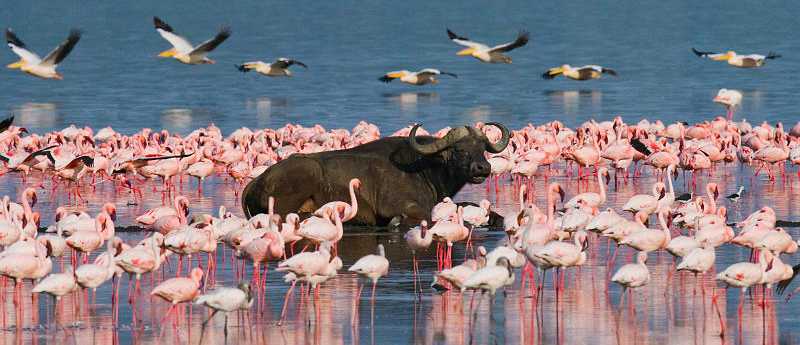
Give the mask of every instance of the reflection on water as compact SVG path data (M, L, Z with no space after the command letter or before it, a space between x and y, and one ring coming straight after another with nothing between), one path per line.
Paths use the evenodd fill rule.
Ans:
M246 102L246 108L249 110L255 110L257 118L261 121L268 121L270 117L275 109L286 108L289 106L289 99L281 97L276 98L266 97L260 97L253 100L249 99Z
M550 100L551 104L562 108L566 115L576 115L581 113L581 105L588 107L588 111L584 111L584 113L598 113L602 108L602 101L603 95L602 91L589 89L587 90L583 89L581 90L552 90L544 91L544 93Z
M738 290L724 290L713 282L714 271L698 277L674 272L673 259L667 254L651 253L648 265L652 278L646 286L635 290L620 309L620 288L607 282L607 260L614 248L604 239L591 238L588 264L578 269L568 269L557 279L552 271L546 272L544 293L536 298L529 285L521 288L522 273L517 269L515 285L494 297L454 292L438 294L426 289L419 303L414 300L410 257L400 232L347 233L339 247L346 268L361 256L372 253L378 243L385 244L391 264L389 275L379 281L374 309L370 306L368 288L356 314L355 323L351 323L351 307L359 279L343 270L338 276L322 285L318 297L299 286L290 297L286 323L281 327L276 325L288 286L274 270L268 271L266 289L258 292L252 311L232 313L229 317L227 343L272 344L655 344L791 344L800 336L793 313L800 305L797 299L784 303L780 297L767 295L766 309L760 303L763 293L758 287L745 301L741 328L737 322ZM225 344L224 317L218 314L203 331L202 324L209 313L201 307L184 305L186 312L177 329L162 320L169 306L161 300L146 297L153 285L176 274L177 260L173 258L153 280L149 274L142 279L142 293L131 306L128 302L128 277L121 277L119 321L114 322L110 296L112 285L108 282L97 291L96 304L79 293L65 296L56 307L48 297L39 295L36 308L31 307L30 283L26 282L22 293L23 313L15 314L12 285L6 283L0 302L5 311L0 318L0 339L6 343L56 342L77 343L199 344ZM733 192L739 184L746 186L746 195L736 204L721 201L730 209L729 221L741 219L768 200L780 219L797 220L800 215L792 200L800 199L800 183L795 174L793 180L774 184L751 177L750 172L722 166L712 180L720 185L722 195ZM146 202L128 204L131 195L106 183L83 187L89 212L94 215L105 200L118 200L118 226L132 225L134 217L161 203L154 181L142 185ZM197 194L195 181L186 179L177 188L191 199L191 213L212 212L221 204L240 214L237 191L221 177L207 178L203 194ZM251 266L238 263L230 249L221 245L217 254L217 285L233 286L238 277L251 278ZM43 186L35 209L43 214L43 227L53 221L53 208L68 203L62 185L51 194L51 182L33 174L26 184ZM618 208L634 194L647 193L654 179L644 177L611 189L606 206ZM747 259L750 252L727 244L717 250L717 270ZM488 196L501 214L516 208L514 190L509 186ZM24 185L15 173L0 176L0 193L15 197ZM565 177L550 177L564 186L568 197L582 191L597 191L597 183L579 184ZM430 282L436 266L433 250L420 253L422 283ZM492 248L504 242L504 233L477 231L473 237L477 244ZM468 186L456 199L475 201L487 196L485 186ZM538 177L534 187L537 205L543 206L545 181ZM623 247L611 272L631 260L633 252ZM720 337L720 322L711 296L715 295L728 331L724 339ZM128 244L141 240L147 233L118 233ZM454 261L458 263L466 256L461 243L454 246ZM686 181L680 177L675 186L682 193ZM54 272L63 270L63 261L55 261ZM207 259L202 255L192 265L205 265ZM564 282L557 295L552 281ZM793 264L797 259L786 256L783 261ZM553 172L563 173L563 167L554 167ZM794 237L799 235L796 229L788 229ZM215 285L208 281L206 289Z
M401 110L406 113L416 113L418 104L439 104L439 95L434 92L402 92L398 94L394 93L383 93L381 96L399 105Z
M13 108L11 112L15 119L14 121L16 125L23 127L53 127L60 123L60 120L56 104L50 103L25 103Z

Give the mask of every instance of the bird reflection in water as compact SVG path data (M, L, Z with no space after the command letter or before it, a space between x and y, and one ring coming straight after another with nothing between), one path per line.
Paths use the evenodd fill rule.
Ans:
M25 127L30 129L43 128L49 128L61 125L61 121L58 112L57 104L52 103L25 103L13 108L12 114L15 118L15 125Z
M439 95L434 92L402 92L400 93L385 93L381 95L388 100L399 105L402 112L415 114L417 110L417 106L420 104L439 104Z
M588 112L594 114L600 112L602 109L602 91L596 90L550 90L543 93L550 99L553 106L560 107L566 115L576 115L580 114L582 106L588 106L589 108Z

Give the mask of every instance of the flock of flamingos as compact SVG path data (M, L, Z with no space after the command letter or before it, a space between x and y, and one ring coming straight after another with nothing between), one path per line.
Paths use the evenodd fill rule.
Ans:
M206 177L217 175L233 183L235 189L291 154L350 148L382 137L378 127L362 121L351 130L287 125L278 129L238 129L226 137L213 124L184 135L146 129L128 136L107 128L98 129L70 127L41 135L13 125L9 118L1 124L0 145L5 172L22 175L42 174L53 187L68 190L69 202L46 216L36 211L37 190L45 185L28 185L14 203L8 195L0 201L0 286L13 281L17 318L22 316L23 294L49 294L56 300L113 282L112 308L122 303L118 295L123 273L129 273L128 303L134 304L143 293L162 299L171 306L163 321L170 319L174 328L182 321L186 303L202 305L213 311L203 326L218 312L227 313L248 310L264 291L269 262L277 262L277 269L291 287L286 294L280 319L283 323L294 287L300 282L303 293L314 294L344 268L338 252L344 224L357 214L358 178L350 182L350 200L327 203L306 220L293 213L282 218L272 212L244 219L220 206L220 214L190 214L190 202L176 191L174 180L190 176L198 179L198 193ZM472 290L471 309L477 292L493 295L520 277L522 289L529 283L533 302L542 294L547 271L554 272L552 285L558 294L564 283L564 272L584 264L590 254L588 242L599 236L639 251L635 258L605 278L611 283L622 285L627 291L646 285L651 277L647 262L649 253L666 251L680 260L675 269L703 275L715 267L715 248L728 244L751 248L751 259L720 270L715 279L742 291L738 310L740 321L745 290L757 286L786 288L797 271L780 257L797 251L799 244L777 224L775 211L766 205L736 224L729 224L724 207L718 205L720 190L715 183L706 183L699 194L677 195L672 181L680 170L695 176L688 188L695 192L698 175L713 174L717 166L728 163L751 168L756 175L766 171L772 183L793 178L786 163L800 164L800 122L786 132L781 123L755 125L719 117L694 124L652 122L626 123L620 118L602 122L590 121L572 130L557 121L515 130L506 151L489 156L493 177L486 182L487 191L509 184L518 190L519 208L504 215L503 226L508 238L496 248L471 247L473 229L486 227L493 209L489 200L465 206L446 198L433 209L431 220L409 230L404 237L413 258L415 294L425 294L428 283L419 282L417 255L426 255L433 243L438 264L432 285L436 290L460 293ZM135 218L150 234L138 243L126 243L115 235L116 204L109 202L94 216L86 213L83 195L99 183L114 183L116 189L140 201L146 192L161 196L163 204ZM620 211L605 206L611 174L618 183L649 172L658 176L651 193L632 196ZM392 273L382 245L375 254L364 256L346 270L362 276L371 285L373 306L379 279ZM216 287L217 251L226 245L235 253L238 285ZM546 181L560 171L587 184L597 179L597 190L566 197L560 184ZM547 205L535 205L533 179L545 179ZM162 190L142 191L141 180L161 178ZM454 265L453 247L464 244L467 255L462 263ZM148 275L155 283L151 291L141 291L140 280ZM490 138L500 137L495 127L477 125ZM175 277L164 278L171 259L177 266ZM746 193L742 188L727 197L733 202ZM45 234L39 232L42 217L50 224ZM617 251L607 259L607 266L613 269ZM246 262L252 263L252 277L245 277ZM717 307L723 337L727 327ZM410 126L390 135L407 136ZM353 303L353 318L358 310L359 296ZM429 135L444 136L448 127ZM652 217L657 227L647 225Z

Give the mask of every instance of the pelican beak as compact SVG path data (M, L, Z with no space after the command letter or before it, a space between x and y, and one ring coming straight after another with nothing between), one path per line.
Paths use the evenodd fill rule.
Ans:
M730 56L726 54L724 55L719 56L712 58L712 59L716 61L726 61L730 59Z
M552 68L549 70L549 74L552 75L557 75L563 73L563 68L559 67L555 67L557 68Z
M173 57L176 55L176 51L175 48L171 48L173 49L166 50L158 54L158 57L166 58Z
M472 55L475 50L474 48L467 48L457 52L457 54L455 55L462 56L468 56Z
M20 69L24 64L24 60L20 60L18 61L7 65L6 67L10 69Z

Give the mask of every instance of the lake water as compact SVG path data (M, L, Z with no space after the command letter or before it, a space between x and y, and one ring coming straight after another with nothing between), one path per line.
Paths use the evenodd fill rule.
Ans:
M290 122L350 128L360 120L375 122L387 133L417 121L434 128L486 120L500 121L516 128L527 123L558 119L572 126L592 117L607 118L617 114L636 122L642 117L667 120L707 118L725 111L710 101L719 88L740 89L745 96L740 114L755 123L766 119L795 123L797 112L793 97L797 83L790 75L800 68L791 38L800 29L791 0L735 3L717 0L699 2L627 1L494 1L433 2L416 0L396 2L306 1L279 3L260 1L156 1L116 2L67 0L38 2L0 8L0 23L13 28L26 44L42 56L65 38L69 28L80 27L86 32L74 51L58 68L66 78L60 82L39 80L14 70L2 69L0 106L6 113L18 116L19 123L38 131L60 128L70 124L114 127L128 134L143 127L165 128L185 133L196 127L213 122L228 132L241 126L274 127ZM234 34L211 55L216 65L189 66L154 57L169 46L152 27L152 15L158 15L195 43L211 37L222 25L231 25ZM511 53L513 65L491 65L454 55L460 48L448 39L444 28L490 45L510 41L521 28L531 32L530 44ZM691 53L690 48L715 51L735 50L745 54L775 51L785 56L759 69L736 69L724 63L700 59ZM236 72L234 64L252 60L271 60L282 55L308 63L309 69L295 68L295 78L274 79ZM458 74L458 79L444 77L439 85L420 87L381 83L376 79L388 71L400 69L418 70L429 66ZM620 76L585 82L560 79L544 80L539 76L548 68L566 63L573 65L598 64L616 69ZM10 50L1 55L3 65L16 61Z
M64 81L42 81L8 69L2 69L0 107L36 133L72 125L111 126L128 134L147 126L185 133L212 122L228 132L241 126L275 127L291 122L349 128L362 119L375 123L386 133L417 121L431 128L488 120L504 122L513 128L559 118L571 127L590 118L661 119L665 121L707 119L724 110L710 101L719 87L741 89L745 96L740 115L755 123L765 120L793 123L797 118L793 97L797 83L789 75L800 68L791 39L800 28L795 15L796 4L785 0L730 4L722 1L686 2L639 1L555 2L462 1L457 4L414 0L401 2L228 2L160 1L106 2L94 1L39 2L0 7L0 23L14 28L27 45L43 55L64 38L69 27L82 27L85 36L59 69L66 76ZM364 298L357 326L350 323L350 307L358 279L344 273L321 288L318 317L297 292L291 301L290 322L279 328L275 324L287 286L271 270L262 306L247 314L231 314L228 343L285 344L725 344L797 344L800 334L797 299L785 304L779 296L766 310L759 307L760 290L746 300L742 328L737 327L738 291L730 290L719 301L729 331L724 339L719 337L719 322L711 305L712 279L701 277L704 290L691 275L669 275L672 258L652 253L649 264L654 280L634 294L635 312L618 308L620 289L605 282L607 248L605 240L592 241L592 260L579 271L573 271L557 304L549 275L544 298L535 308L529 293L516 283L489 308L488 297L477 303L477 318L469 315L469 294L436 294L426 290L420 303L414 303L410 256L399 233L351 233L342 241L345 268L383 242L392 263L389 276L380 281L374 314ZM141 297L134 329L133 310L125 301L128 279L122 279L120 321L111 320L110 283L98 290L96 303L87 306L77 295L65 298L55 323L50 302L39 302L39 308L26 307L24 327L17 326L10 288L6 288L0 343L89 343L199 343L204 310L195 307L179 331L158 325L168 305ZM764 204L774 207L780 219L800 220L798 181L772 183L752 178L750 170L731 167L720 170L713 180L722 184L724 196L743 183L748 193L737 205L730 205L729 219L740 219ZM223 24L232 26L234 35L210 56L219 63L206 66L187 66L154 57L169 46L152 28L151 16L158 15L196 43L209 37ZM454 55L460 48L446 38L445 26L464 36L493 44L511 40L520 28L531 31L530 45L512 52L513 65L489 65ZM92 214L105 200L116 199L119 207L118 226L133 225L133 217L162 202L146 185L145 203L126 206L129 196L101 183L95 192L84 191ZM762 53L773 50L785 56L760 69L744 70L697 58L690 52L691 48ZM192 213L213 212L220 204L240 213L234 187L219 178L210 179L203 195L194 194L192 181L182 191L192 198ZM309 70L295 69L294 79L274 79L236 72L233 63L288 56L309 64ZM418 87L381 83L376 79L388 70L436 67L460 75L434 86ZM594 81L541 80L542 71L563 64L600 64L616 69L621 75ZM47 180L39 197L44 226L52 221L53 208L67 202L63 187L52 194ZM650 177L635 181L610 195L608 204L618 208L633 194L649 191ZM749 252L727 245L717 252L717 269L747 259ZM237 281L227 250L220 251L219 284L230 285ZM22 187L17 175L0 176L0 194L15 197ZM204 334L203 344L224 343L221 315ZM514 193L509 189L492 198L501 214L513 207ZM431 252L421 255L423 282L429 282L436 265ZM466 188L457 199L475 201L488 196L482 185ZM476 242L493 249L503 238L500 233L478 233ZM578 184L559 177L570 196L578 192ZM144 237L143 233L119 234L129 243ZM11 52L5 52L2 64L17 61ZM457 264L465 253L457 246L454 257ZM626 261L630 251L624 250L616 267ZM163 275L174 275L175 259ZM150 291L149 277L142 286L144 294Z

